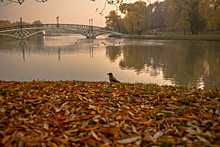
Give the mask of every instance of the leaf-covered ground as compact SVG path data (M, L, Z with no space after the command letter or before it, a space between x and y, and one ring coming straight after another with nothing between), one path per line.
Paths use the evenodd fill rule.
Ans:
M21 147L26 146L51 146L55 147L74 146L198 146L216 146L220 145L220 103L219 92L217 89L213 90L189 89L185 87L165 86L160 86L152 84L137 84L119 83L97 82L67 81L36 81L30 82L0 81L0 146L10 147L11 146Z

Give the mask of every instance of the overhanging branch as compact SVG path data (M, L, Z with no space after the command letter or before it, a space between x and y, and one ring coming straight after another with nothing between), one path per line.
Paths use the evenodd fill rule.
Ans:
M13 3L19 3L20 5L26 0L1 0L0 3L1 6L7 5ZM49 0L36 0L34 1L41 2L45 2Z
M23 4L25 0L0 0L0 5L7 5L13 3L19 3L21 6L22 2ZM107 3L111 5L116 4L123 3L123 0L106 0L106 4ZM49 0L36 0L34 1L41 2L46 2ZM91 0L89 1L94 1L94 2L97 0Z

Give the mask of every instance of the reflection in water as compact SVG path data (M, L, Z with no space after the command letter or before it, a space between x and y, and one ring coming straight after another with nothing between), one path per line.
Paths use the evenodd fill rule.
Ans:
M118 59L117 58L121 56L121 46L106 46L106 56L108 56L111 62L114 62Z
M46 80L71 80L104 81L108 81L107 73L112 72L116 75L118 79L124 82L138 82L162 84L168 84L192 86L207 88L213 88L213 84L220 88L220 55L219 42L201 42L179 41L164 41L142 40L120 39L110 39L106 38L92 39L85 39L80 36L68 36L50 37L36 36L26 40L0 40L0 80L31 80L35 79ZM21 63L19 58L23 58Z
M136 73L144 72L148 73L152 76L158 76L160 73L160 71L163 71L164 78L168 80L170 79L172 80L172 84L179 85L195 86L199 87L203 86L208 89L212 85L220 85L220 65L219 61L220 53L219 46L218 48L219 43L216 44L212 42L200 43L202 42L193 42L175 41L166 42L163 46L149 46L127 45L123 46L123 54L124 58L120 61L119 66L120 64L121 69L134 69Z

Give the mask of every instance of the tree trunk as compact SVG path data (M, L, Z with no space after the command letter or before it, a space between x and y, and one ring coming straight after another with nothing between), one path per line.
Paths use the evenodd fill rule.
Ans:
M195 32L193 28L191 28L191 31L194 36Z

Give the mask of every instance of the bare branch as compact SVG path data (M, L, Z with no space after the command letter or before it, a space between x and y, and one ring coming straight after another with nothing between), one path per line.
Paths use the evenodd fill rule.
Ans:
M103 15L103 13L105 10L107 4L110 5L114 5L117 9L118 10L119 9L118 4L120 4L120 6L123 2L123 0L105 0L104 5L104 7L100 10L102 11L98 11L98 7L96 10L98 12L99 12L100 15ZM94 1L96 0L92 0L90 1Z
M19 3L21 6L22 2L23 4L25 0L1 0L0 2L0 6L4 6L12 3ZM34 1L41 2L45 2L49 0L36 0Z
M21 6L22 2L23 4L25 0L0 0L0 5L7 5L13 3L19 3ZM118 4L123 3L123 0L105 0L105 6L106 4L106 3L110 5L114 5ZM34 1L41 2L46 2L49 0L36 0ZM96 0L89 0L92 1L96 2Z

